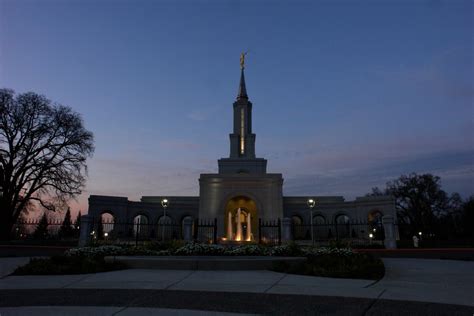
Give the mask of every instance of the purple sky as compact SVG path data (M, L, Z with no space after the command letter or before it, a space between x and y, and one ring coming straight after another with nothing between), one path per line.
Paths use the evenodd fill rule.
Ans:
M89 178L84 193L73 206L74 211L87 209L87 197L91 194L118 195L137 200L143 195L198 195L198 174L217 172L217 158L228 156L228 136L232 128L232 103L235 99L239 77L239 53L249 49L246 72L247 89L253 105L253 129L257 135L256 154L267 159L269 172L283 172L285 195L341 195L351 199L404 174L430 172L441 177L443 188L449 192L457 191L466 197L474 193L473 24L473 1L284 1L149 1L0 1L0 86L14 89L18 92L34 91L73 108L84 116L86 127L95 133L96 153L89 163Z

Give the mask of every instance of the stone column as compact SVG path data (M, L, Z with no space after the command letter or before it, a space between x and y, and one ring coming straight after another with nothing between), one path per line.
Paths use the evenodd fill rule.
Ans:
M183 239L187 242L188 242L192 241L193 237L192 230L194 220L191 218L188 217L183 220Z
M93 229L93 217L88 215L82 215L81 218L80 234L79 239L78 246L80 247L84 247L88 245L90 243L91 235L90 235Z
M394 217L390 215L386 215L382 217L382 221L384 228L385 237L384 241L384 245L386 249L395 249L397 248L395 236L395 230Z
M237 225L236 230L236 236L235 240L240 241L244 240L243 239L242 232L241 217L241 209L239 208L237 212L237 216L236 221Z
M232 218L232 214L230 211L228 214L228 218L227 235L227 240L232 240L233 238L233 227Z
M289 242L293 240L292 231L292 222L291 218L283 218L282 223L282 242Z
M250 211L247 215L247 228L246 241L251 241L251 216Z

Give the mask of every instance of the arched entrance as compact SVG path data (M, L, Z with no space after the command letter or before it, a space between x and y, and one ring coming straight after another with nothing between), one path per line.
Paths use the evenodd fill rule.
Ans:
M226 237L228 240L243 241L250 241L255 240L258 232L258 224L257 209L255 201L245 196L236 196L228 201L225 210L225 227Z
M376 240L384 240L384 229L382 221L383 214L378 210L372 210L368 215L368 226L369 234L371 234L373 239Z

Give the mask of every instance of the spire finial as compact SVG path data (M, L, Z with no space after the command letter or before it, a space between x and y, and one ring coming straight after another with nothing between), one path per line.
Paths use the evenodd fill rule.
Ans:
M247 52L243 53L241 53L240 57L240 61L241 75L238 93L237 98L237 100L242 99L248 99L248 97L246 89L244 73L245 63L245 57L247 54Z
M240 55L240 65L241 69L244 69L245 67L245 56L246 56L248 52L242 52Z

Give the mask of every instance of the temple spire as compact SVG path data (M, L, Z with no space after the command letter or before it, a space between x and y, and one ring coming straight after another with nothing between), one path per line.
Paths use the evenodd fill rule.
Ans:
M245 68L241 67L241 75L239 87L238 91L237 100L244 99L248 99L248 97L246 89L244 73L244 69Z
M247 54L247 52L244 52L240 54L240 61L241 75L239 87L238 91L237 100L244 99L248 100L248 97L246 89L244 73L245 63L245 57Z
M229 158L225 158L219 159L219 174L266 174L266 169L267 161L262 158L256 158L255 151L255 142L256 136L252 131L252 104L248 99L245 81L245 57L246 53L241 53L240 60L241 76L237 95L237 99L233 104L233 132L229 134L230 142L230 153ZM245 237L240 232L240 238L243 239ZM229 231L228 235L232 234Z

